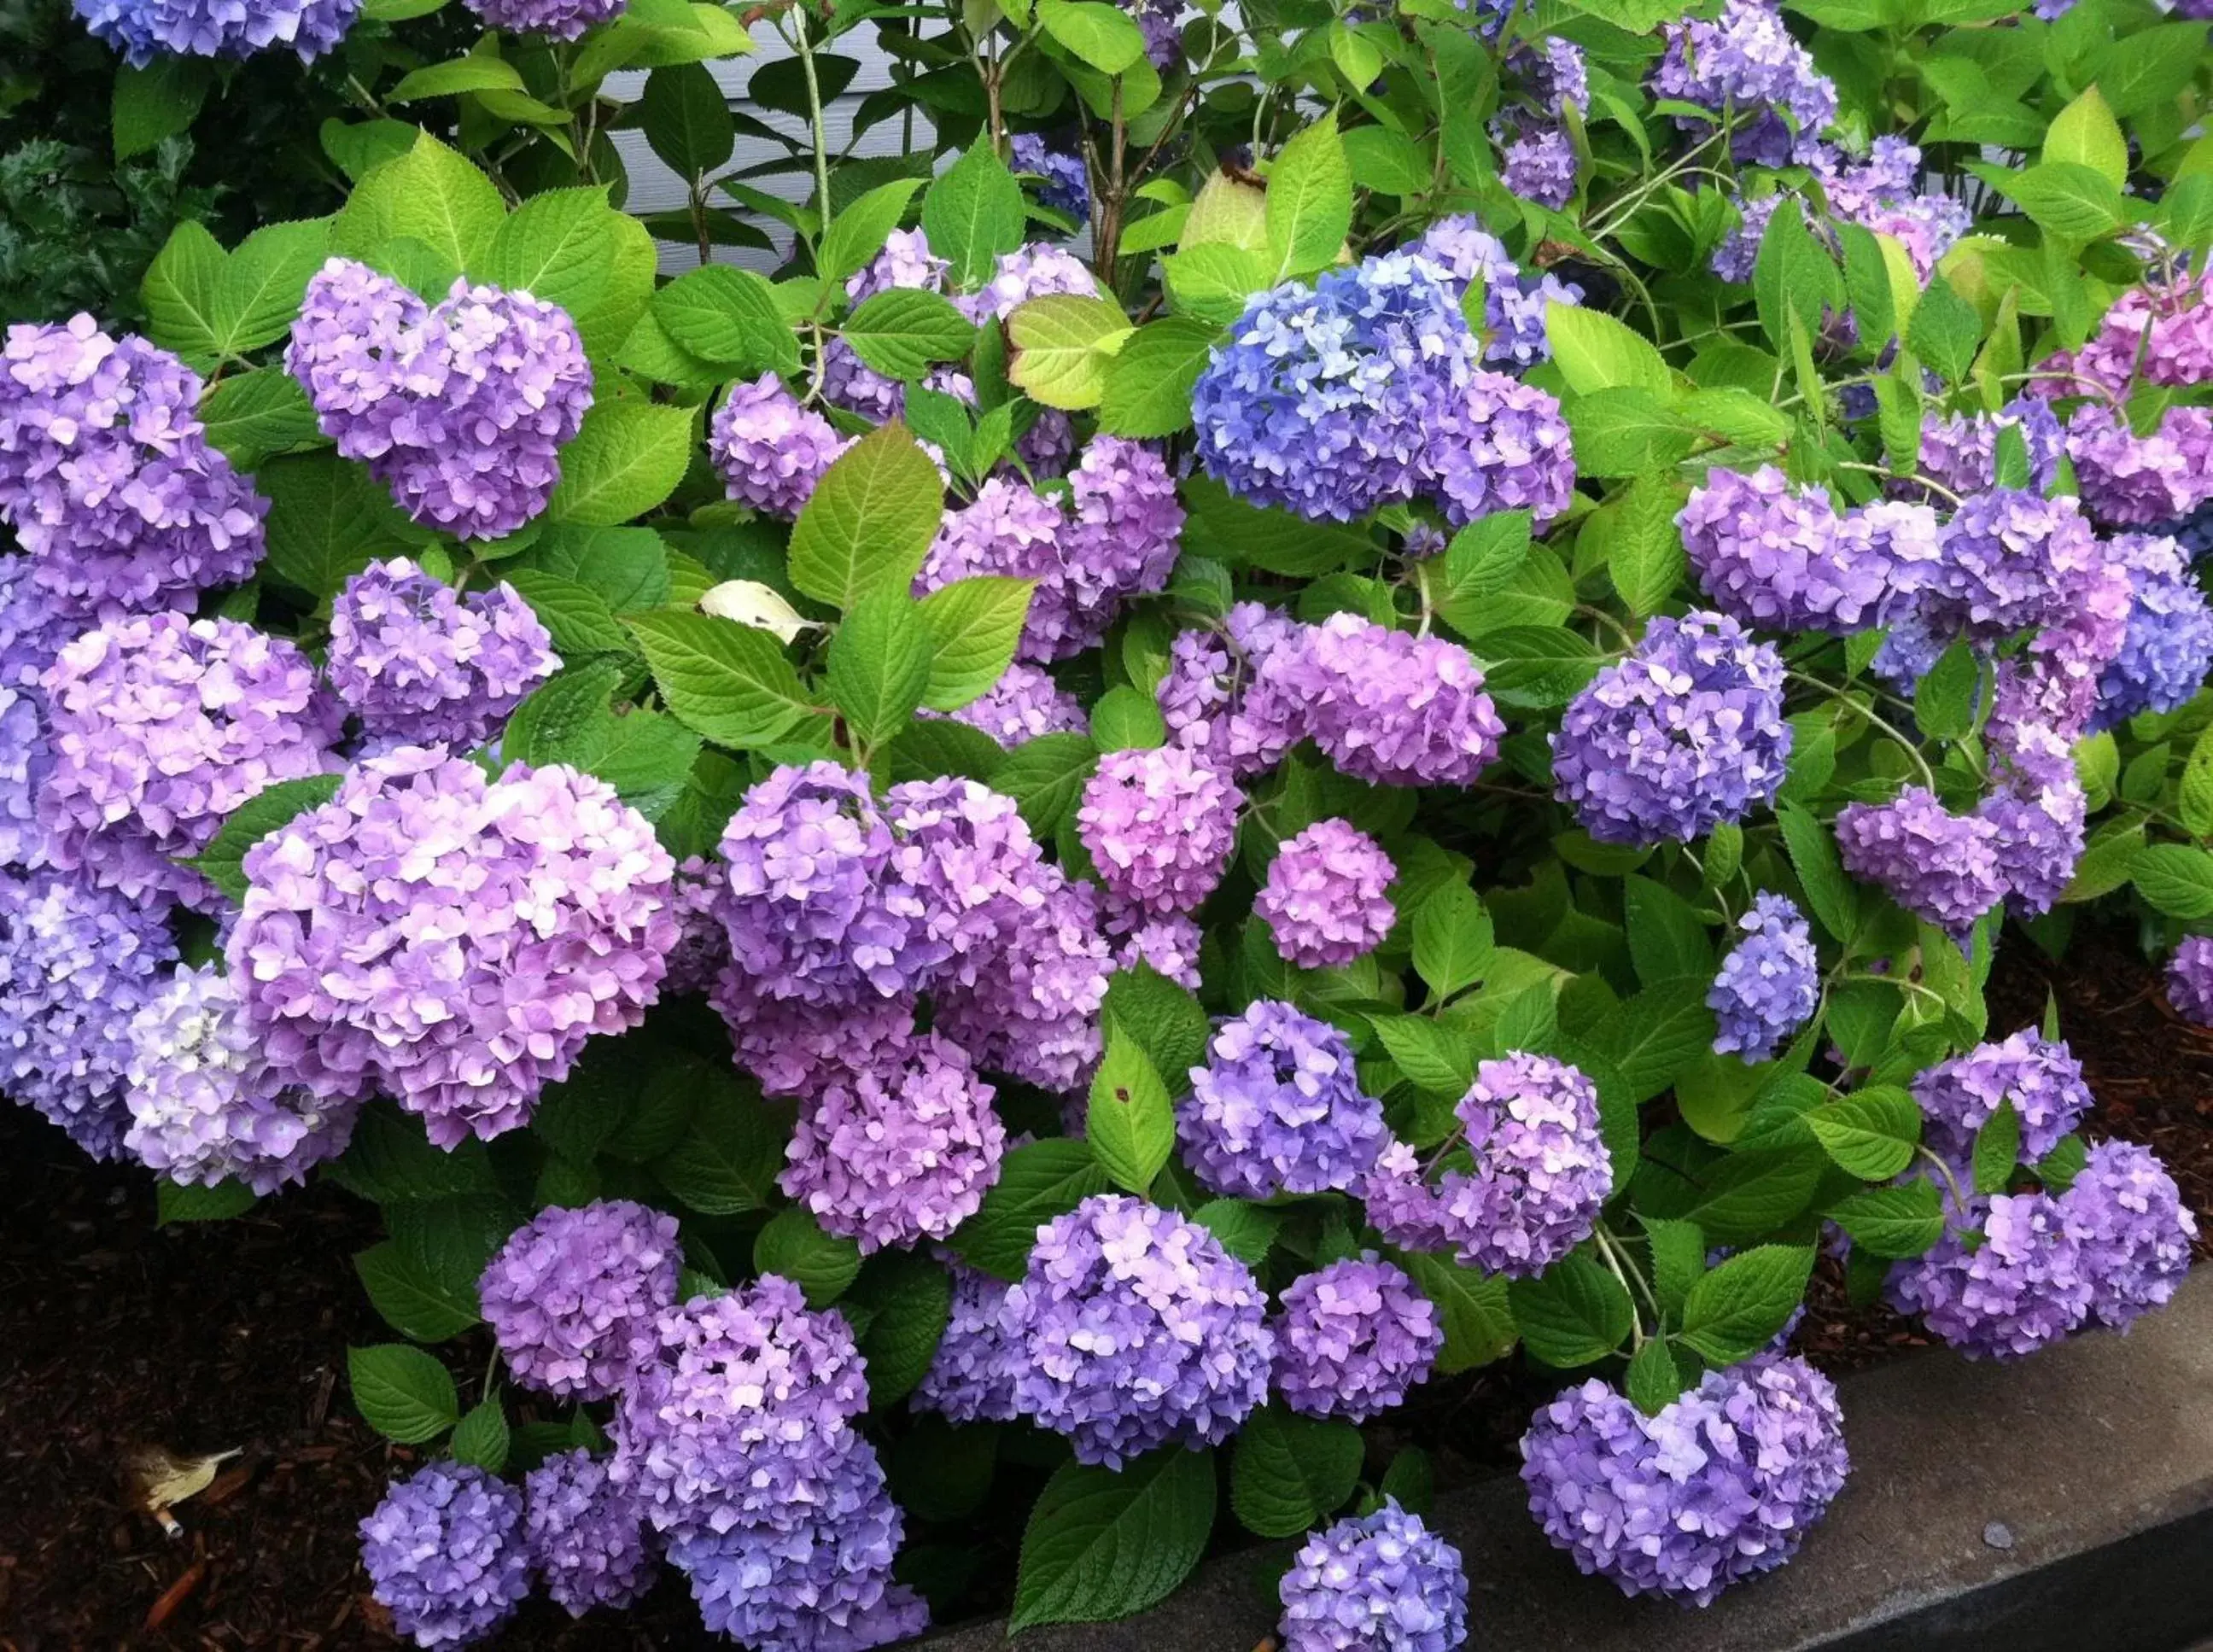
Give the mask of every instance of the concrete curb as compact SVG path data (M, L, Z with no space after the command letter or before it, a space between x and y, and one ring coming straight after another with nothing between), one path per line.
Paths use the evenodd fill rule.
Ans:
M2169 1652L2213 1633L2213 1268L2194 1274L2167 1311L2143 1319L2129 1336L2088 1335L2011 1366L1972 1363L1936 1349L1847 1377L1840 1386L1855 1472L1845 1492L1790 1567L1734 1591L1705 1612L1624 1598L1603 1581L1582 1578L1529 1521L1518 1480L1490 1481L1439 1499L1433 1521L1463 1552L1472 1586L1471 1644L1503 1652L1789 1652L1821 1646L1835 1652ZM1021 1637L1025 1652L1250 1652L1273 1628L1272 1570L1252 1556L1218 1559L1157 1609L1117 1625L1041 1628ZM920 1643L929 1652L983 1652L1006 1645L1003 1623L960 1626Z

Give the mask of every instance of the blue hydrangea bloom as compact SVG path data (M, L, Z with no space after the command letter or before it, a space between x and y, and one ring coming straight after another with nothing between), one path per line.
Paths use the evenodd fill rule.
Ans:
M1718 1028L1713 1046L1717 1053L1737 1053L1747 1064L1766 1060L1809 1020L1819 1005L1818 962L1807 920L1788 897L1764 892L1738 923L1746 937L1725 957L1706 1001L1717 1015Z

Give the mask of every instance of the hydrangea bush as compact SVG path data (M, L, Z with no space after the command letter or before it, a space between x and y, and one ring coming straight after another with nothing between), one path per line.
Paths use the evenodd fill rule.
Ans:
M1460 1556L1423 1517L1427 1464L1361 1427L1504 1357L1555 1379L1521 1441L1532 1517L1582 1572L1693 1604L1789 1560L1848 1482L1850 1418L1790 1339L1818 1260L1970 1357L2007 1358L2158 1308L2187 1267L2197 1222L2154 1154L2083 1133L2094 1099L2057 1027L1993 1026L1983 989L2000 945L2061 954L2086 903L2137 918L2185 1019L2213 1021L2213 622L2194 562L2213 540L2213 147L2198 1L1661 8L1637 0L1290 2L1240 21L1151 1L1003 0L954 15L674 0L472 0L444 5L76 0L83 27L125 63L119 122L161 89L302 58L347 87L321 134L344 204L225 246L194 226L153 260L133 332L88 314L21 318L0 369L0 1085L97 1156L145 1164L168 1219L219 1218L318 1176L379 1204L389 1234L357 1261L397 1340L353 1352L355 1403L425 1460L361 1525L369 1582L400 1633L429 1648L490 1635L535 1594L572 1614L625 1608L675 1573L711 1630L762 1652L887 1645L987 1602L1022 1626L1140 1611L1196 1566L1222 1523L1299 1545L1281 1579L1284 1649L1449 1652L1472 1634ZM900 154L834 149L824 119L869 33L898 66L853 125L902 121ZM1032 1500L1015 1574L976 1575L988 1508ZM643 152L680 186L670 210L625 210Z

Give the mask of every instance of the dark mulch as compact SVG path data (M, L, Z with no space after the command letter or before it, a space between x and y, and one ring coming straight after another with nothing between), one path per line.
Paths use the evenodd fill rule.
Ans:
M357 1286L349 1259L378 1235L374 1212L330 1187L288 1197L264 1214L209 1227L155 1228L143 1173L90 1165L35 1117L0 1105L0 1652L133 1647L326 1652L393 1644L361 1588L352 1528L410 1455L385 1445L352 1415L343 1378L345 1346L388 1338ZM2176 1021L2127 936L2086 931L2058 972L2016 940L1990 985L1993 1035L2041 1020L2048 987L2058 994L2060 1021L2100 1099L2091 1132L2144 1141L2164 1156L2213 1240L2213 1036ZM1431 1390L1378 1445L1376 1468L1399 1437L1437 1448L1442 1478L1505 1465L1530 1407L1558 1382L1512 1362ZM567 1649L707 1645L687 1599L672 1578L641 1612L573 1625L541 1603L519 1621L503 1644ZM1824 1271L1797 1340L1819 1363L1837 1371L1887 1357L1922 1339L1893 1314L1846 1304L1838 1275ZM213 1488L178 1509L186 1534L174 1540L129 1503L121 1478L125 1454L149 1443L182 1453L242 1450Z

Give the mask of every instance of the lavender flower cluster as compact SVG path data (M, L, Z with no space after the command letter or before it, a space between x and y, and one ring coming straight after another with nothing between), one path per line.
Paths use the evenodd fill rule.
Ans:
M1301 1547L1278 1587L1283 1612L1279 1631L1283 1652L1454 1652L1466 1643L1468 1584L1460 1552L1388 1497L1381 1507L1365 1517L1344 1520L1313 1536Z
M314 61L339 45L362 11L362 0L73 0L75 9L93 34L122 54L132 68L143 69L161 55L238 58L278 46L292 49L304 64Z
M376 563L348 581L332 605L327 668L331 686L375 745L474 747L489 741L530 690L558 671L561 663L543 623L512 586L503 582L464 595L425 574L406 558Z

